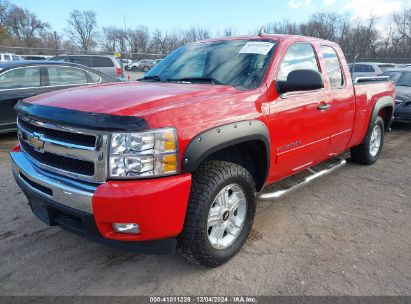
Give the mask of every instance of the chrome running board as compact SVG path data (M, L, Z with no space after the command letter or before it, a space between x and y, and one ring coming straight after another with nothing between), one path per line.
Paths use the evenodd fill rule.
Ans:
M314 166L308 168L303 171L298 173L278 182L272 184L266 187L263 191L256 194L257 200L266 201L270 201L278 199L304 186L321 177L329 174L342 167L346 164L346 160L342 158L338 157L334 157L334 158Z

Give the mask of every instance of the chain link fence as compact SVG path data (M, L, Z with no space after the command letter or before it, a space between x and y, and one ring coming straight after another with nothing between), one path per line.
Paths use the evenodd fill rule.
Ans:
M21 47L1 46L0 44L0 53L9 53L21 56L26 59L48 59L60 55L114 55L114 52L96 51L89 51L89 52L77 50L58 49L46 48L37 48ZM129 59L134 61L137 60L149 59L153 60L157 59L161 59L166 56L161 54L145 53L132 53L124 52L119 54L121 59Z
M411 64L411 58L394 58L388 57L386 58L357 58L356 61L357 63L362 62L371 62L384 63L403 64ZM351 63L355 60L352 58L346 58L346 59L348 63Z
M0 53L11 53L17 55L23 56L29 58L30 56L34 59L38 56L45 56L47 60L49 58L60 55L105 55L114 55L114 52L98 51L89 51L89 52L78 50L59 49L47 48L16 47L6 46L0 46ZM127 60L129 59L135 61L135 60L152 59L150 60L161 59L167 56L162 54L146 53L140 53L120 52L120 58ZM357 58L356 62L379 62L384 63L407 64L411 64L411 58L399 58L395 57L375 58L367 57L369 58ZM352 63L354 59L347 56L347 62Z

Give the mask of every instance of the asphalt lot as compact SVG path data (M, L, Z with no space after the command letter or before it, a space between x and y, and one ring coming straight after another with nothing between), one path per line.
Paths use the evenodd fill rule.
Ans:
M240 253L229 262L221 267L213 269L190 265L177 256L156 256L127 253L92 243L56 227L48 227L33 216L26 200L12 178L7 152L15 143L15 135L0 136L0 295L242 295L411 295L411 126L399 126L387 135L384 151L379 162L372 166L361 166L350 163L338 171L276 202L260 202L252 234Z

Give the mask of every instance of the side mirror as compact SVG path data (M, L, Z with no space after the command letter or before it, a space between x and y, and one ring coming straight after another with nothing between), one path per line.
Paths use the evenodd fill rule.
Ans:
M277 81L279 92L284 93L294 91L302 91L315 90L323 88L324 86L323 80L321 75L319 72L311 70L302 69L300 70L295 70L289 73L286 81Z

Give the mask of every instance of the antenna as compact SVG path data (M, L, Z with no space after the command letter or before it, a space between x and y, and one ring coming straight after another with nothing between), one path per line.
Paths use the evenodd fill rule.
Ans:
M351 74L353 74L355 70L354 70L357 58L358 58L359 54L358 52L354 58L353 63L351 70Z
M266 32L265 27L261 27L260 31L258 35L261 36L266 35Z

